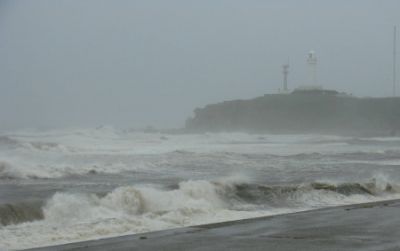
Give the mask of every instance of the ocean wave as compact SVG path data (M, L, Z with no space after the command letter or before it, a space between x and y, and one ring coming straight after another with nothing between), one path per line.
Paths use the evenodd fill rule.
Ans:
M27 179L50 178L57 178L67 176L70 169L66 166L62 168L55 168L55 166L51 165L28 163L22 161L8 160L0 160L0 180L9 179Z
M27 201L25 202L9 203L0 205L0 224L4 226L12 224L15 224L37 220L40 220L44 218L43 211L42 206L43 208L43 201Z
M329 206L357 203L396 198L400 198L400 185L378 177L368 181L347 183L323 182L314 182L303 184L269 186L268 185L252 183L248 180L235 178L222 179L214 181L200 180L192 180L181 182L176 186L163 189L150 186L128 186L120 187L104 195L92 194L79 194L60 192L56 193L41 207L25 204L26 208L21 204L0 208L2 225L8 225L0 228L0 239L5 240L6 247L15 248L21 248L62 243L157 230L231 220L285 213Z
M14 167L10 162L6 161L0 160L0 179L17 179L21 178L26 177L25 175L18 170L14 168Z
M17 141L19 140L14 139L11 137L3 135L0 135L0 145L6 146L9 147L13 147L17 146L19 142Z
M157 168L158 160L149 160L143 159L127 158L122 161L107 161L108 156L105 157L99 156L95 159L85 159L83 156L81 160L77 158L69 160L61 161L57 158L50 158L46 159L40 158L38 159L20 158L13 156L15 157L0 157L0 181L6 179L25 180L48 179L54 179L67 178L81 176L92 176L98 174L119 174L127 172L134 172L141 170L148 172L155 168ZM107 160L102 161L103 157Z
M341 199L355 195L365 196L365 200L371 200L388 195L395 195L400 193L400 186L381 179L375 178L367 182L341 183L316 182L293 185L277 185L271 186L244 182L236 178L219 181L193 180L181 182L174 189L162 189L149 186L128 186L120 187L102 196L95 194L79 194L57 193L44 205L44 219L56 222L64 219L70 223L86 221L91 218L103 217L102 212L114 218L115 214L132 216L143 215L161 216L173 212L181 214L187 214L191 212L194 214L205 213L220 209L240 211L248 211L251 205L252 210L257 210L269 208L281 208L297 206L310 207L315 206L309 201L301 199L304 194L317 195L322 200L326 197L328 205L332 202L332 198L338 199L337 204L341 204ZM76 207L85 209L80 211L71 210Z
M349 144L356 145L358 144L361 145L377 144L382 145L399 145L400 143L400 137L372 137L370 138L352 138L345 141Z
M66 153L70 153L79 152L80 149L77 147L72 147L64 145L60 143L48 141L43 141L28 139L20 139L17 137L6 136L2 135L4 136L0 136L0 147L5 147L10 150L18 150L23 149L21 150L31 151L32 153L37 152L47 152Z
M400 151L398 150L385 150L381 151L364 151L350 152L337 154L331 155L334 157L339 157L344 159L348 159L369 160L373 161L382 160L387 160L400 159Z
M168 153L155 155L139 154L86 154L88 153L66 155L62 154L47 155L29 154L0 157L0 179L43 179L62 178L74 176L83 176L97 174L123 174L127 172L161 172L164 170L184 170L186 166L200 171L213 168L217 170L236 170L240 169L253 170L266 170L276 168L287 168L296 166L297 161L301 164L311 166L316 162L325 163L328 161L335 161L341 163L353 162L365 164L386 165L398 165L400 158L400 151L396 150L370 151L360 151L340 153L330 153L324 154L316 152L287 155L279 155L266 153L258 154L228 152L200 153L182 150L183 151L173 151ZM289 167L285 163L291 163Z

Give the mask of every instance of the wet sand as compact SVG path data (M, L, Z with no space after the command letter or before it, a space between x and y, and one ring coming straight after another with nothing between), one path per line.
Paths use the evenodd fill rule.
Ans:
M105 239L82 242L50 247L31 249L30 250L52 251L57 250L113 250L123 251L132 250L172 250L176 251L183 250L276 250L280 251L303 250L372 250L389 251L400 250L400 200L395 200L329 208L296 213L212 224L139 234Z

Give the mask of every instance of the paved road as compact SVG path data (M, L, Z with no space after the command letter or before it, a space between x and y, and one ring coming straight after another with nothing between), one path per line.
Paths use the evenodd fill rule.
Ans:
M301 250L312 251L344 251L351 250L400 251L400 201L381 202L331 208L284 215L192 227L99 240L38 249L31 249L31 251L86 250L94 251L109 250L125 251L132 250L163 250L168 251L191 250L195 251L212 250L250 250L297 251Z

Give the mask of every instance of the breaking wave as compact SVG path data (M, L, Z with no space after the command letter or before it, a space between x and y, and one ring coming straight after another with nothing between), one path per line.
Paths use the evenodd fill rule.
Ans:
M0 135L0 145L11 147L13 147L17 146L19 142L16 140L10 137L2 135Z
M259 154L236 153L232 152L199 153L187 151L173 151L165 154L161 154L154 156L137 154L137 155L98 154L90 155L90 154L61 157L47 157L43 159L35 159L15 157L0 157L0 179L17 179L60 178L81 175L106 174L116 174L120 173L142 171L146 172L163 170L166 168L176 168L187 165L206 165L220 169L226 166L241 168L241 166L254 169L261 169L265 168L266 163L274 163L279 167L288 161L319 161L323 163L327 160L331 160L343 162L351 162L364 164L387 165L400 165L400 151L396 150L385 150L372 152L362 151L339 153L325 154L314 152L289 155ZM58 161L61 158L65 161Z
M37 220L40 220L44 218L42 207L44 202L38 201L29 201L27 202L20 202L12 204L12 203L0 205L0 221L1 225L5 226L6 225L15 224Z
M231 178L215 181L198 180L181 182L174 187L158 188L150 186L130 186L120 187L104 195L92 194L75 194L59 192L55 194L42 206L38 204L26 204L6 205L0 208L1 221L4 226L0 230L0 239L5 240L6 247L15 248L49 245L106 237L194 225L285 213L329 206L358 203L396 198L400 198L400 186L382 179L375 179L365 182L344 183L324 182L316 182L304 184L271 186L260 184L255 184L245 180Z
M63 130L46 132L22 132L0 136L0 182L6 186L7 192L14 199L23 201L0 205L0 248L20 249L172 228L278 214L331 206L400 198L398 166L400 162L399 138L355 138L312 135L289 136L279 135L223 134L181 135L146 134L138 132L122 132L106 126L96 129ZM44 201L25 201L31 187L43 189L46 193L41 198L57 190L80 191L75 193L59 191ZM255 178L233 177L211 181L212 177L220 177L230 173L247 174ZM380 175L370 180L358 180L375 175L377 169L388 174L391 180ZM340 181L331 180L339 175L344 178Z

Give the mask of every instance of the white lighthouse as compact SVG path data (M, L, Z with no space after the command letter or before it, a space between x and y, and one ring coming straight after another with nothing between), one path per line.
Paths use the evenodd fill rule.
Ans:
M323 90L322 86L318 84L317 75L317 58L315 53L312 49L308 54L307 59L308 76L307 81L305 84L295 89L298 91L308 91Z
M318 84L317 75L317 58L314 51L311 50L308 54L307 59L308 77L307 81L304 85L300 86L293 91L292 93L314 94L329 95L333 96L331 95L338 96L336 95L345 96L349 96L348 94L344 93L340 93L334 90L329 90L323 89L322 85Z
M307 62L309 75L308 76L308 83L306 84L307 86L312 87L316 89L322 89L322 88L319 84L318 86L317 75L317 58L314 51L312 50L308 53Z

